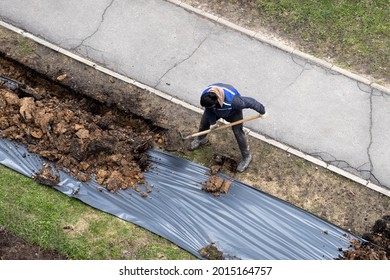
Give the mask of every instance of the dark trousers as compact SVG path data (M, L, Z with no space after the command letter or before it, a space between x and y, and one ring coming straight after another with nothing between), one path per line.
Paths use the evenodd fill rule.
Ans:
M243 158L244 158L250 155L249 149L248 140L243 128L243 123L235 125L231 127L234 134L240 150L241 154ZM206 114L203 114L200 124L199 128L199 132L207 130L210 128L210 124L208 119L207 118ZM239 120L243 119L243 114L242 110L236 112L227 118L224 118L226 121L231 123ZM202 135L197 139L201 140L208 135ZM219 119L218 116L217 119Z

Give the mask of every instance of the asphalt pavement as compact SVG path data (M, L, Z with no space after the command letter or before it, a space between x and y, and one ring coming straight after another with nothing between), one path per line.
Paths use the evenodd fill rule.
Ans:
M76 59L93 63L104 69L128 78L136 84L154 89L165 97L183 101L183 105L200 110L199 99L201 91L211 83L222 82L232 84L245 96L252 96L265 105L269 117L265 120L259 119L246 123L251 135L385 194L390 196L390 89L374 82L292 48L270 40L253 31L242 28L222 19L174 0L101 0L65 1L35 0L31 1L13 0L1 0L0 24L12 30L62 52ZM244 116L251 116L257 112L245 110Z

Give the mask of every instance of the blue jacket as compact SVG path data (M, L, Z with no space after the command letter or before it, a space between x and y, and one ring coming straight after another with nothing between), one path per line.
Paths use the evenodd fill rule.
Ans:
M216 83L209 86L204 90L203 89L202 95L209 91L213 87L218 87L224 90L225 96L224 102L222 107L216 106L212 108L205 108L205 113L211 125L216 123L217 119L222 118L227 118L231 116L237 112L247 108L252 109L256 111L260 114L265 114L265 107L259 102L253 98L241 96L237 89L235 89L232 85L221 83Z

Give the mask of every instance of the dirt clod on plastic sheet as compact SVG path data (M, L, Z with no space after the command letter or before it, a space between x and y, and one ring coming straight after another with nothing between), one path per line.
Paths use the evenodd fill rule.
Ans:
M226 259L223 256L223 252L219 251L216 244L215 243L211 243L211 244L206 246L202 248L198 251L201 255L203 257L210 260L222 260Z
M50 165L44 165L44 167L33 176L33 179L39 183L42 184L50 186L55 186L60 182L60 178L59 175L55 174L55 172L51 167Z
M228 179L225 179L215 175L212 175L207 181L202 189L206 192L212 193L214 196L218 196L222 193L224 194L228 193L229 190L232 184L232 181Z

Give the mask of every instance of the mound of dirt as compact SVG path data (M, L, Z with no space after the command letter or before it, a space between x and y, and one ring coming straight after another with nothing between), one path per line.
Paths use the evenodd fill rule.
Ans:
M29 90L35 94L27 97L18 90L3 89L0 92L0 124L1 136L12 141L16 141L26 146L30 152L40 155L55 164L57 169L66 170L80 181L88 181L94 174L98 183L103 185L110 191L129 188L137 189L136 184L144 183L143 172L147 167L144 151L151 147L164 144L164 136L140 119L132 117L114 109L109 109L93 100L66 95L63 91L49 92L39 88ZM41 182L50 185L55 185L57 177L53 179L46 168L37 173L35 178ZM38 100L36 96L42 96Z
M358 241L354 240L351 243L351 250L343 252L343 256L338 259L347 260L390 260L390 216L386 215L381 219L377 220L373 226L370 232L366 233L361 237L368 241L362 244Z

